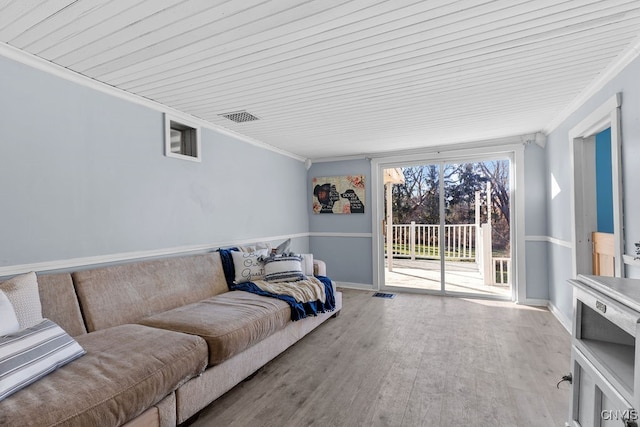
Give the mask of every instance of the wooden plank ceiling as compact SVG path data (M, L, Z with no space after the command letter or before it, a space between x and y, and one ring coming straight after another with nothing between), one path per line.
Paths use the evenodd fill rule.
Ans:
M273 0L0 0L0 41L94 79L166 105L286 151L310 159L384 152L532 133L544 129L622 55L637 47L640 30L640 0L589 0ZM235 124L220 114L245 110L261 120Z

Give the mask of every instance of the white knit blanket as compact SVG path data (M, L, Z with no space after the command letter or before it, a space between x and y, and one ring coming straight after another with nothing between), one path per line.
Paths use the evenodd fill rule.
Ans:
M309 275L306 280L287 282L270 282L262 280L256 280L252 282L262 290L273 294L286 295L293 297L296 301L300 303L320 301L325 304L326 300L325 285L315 277Z

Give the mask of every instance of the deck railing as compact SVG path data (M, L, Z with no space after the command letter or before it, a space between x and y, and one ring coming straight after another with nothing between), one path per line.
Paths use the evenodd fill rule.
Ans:
M511 258L497 258L493 257L492 260L492 264L494 268L493 275L495 278L495 284L511 284Z
M396 224L392 225L393 243L393 257L404 257L414 259L439 257L440 249L439 235L440 231L439 225L413 224ZM475 259L476 243L476 226L472 224L446 224L444 228L444 243L445 259Z
M474 224L445 224L444 229L444 260L472 260L478 263L488 285L489 284L511 284L511 258L492 257L490 238L486 243L480 242L482 232L477 229L487 227L487 223L480 227ZM408 258L412 260L419 259L440 258L440 225L417 224L413 222L409 224L393 224L391 228L392 237L392 258ZM483 258L482 249L483 245L488 248L487 254L489 258ZM484 232L484 236L490 236L490 227Z

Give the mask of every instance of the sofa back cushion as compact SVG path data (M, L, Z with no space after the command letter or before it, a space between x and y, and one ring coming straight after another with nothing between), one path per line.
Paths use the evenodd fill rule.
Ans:
M219 253L215 252L207 254L184 256L112 266L76 272L72 273L74 283L87 329L90 332L122 324L134 323L145 317L188 304L228 291Z
M74 337L85 334L87 332L83 321L71 276L68 272L61 274L45 274L37 276L38 288L42 310L42 316L51 320L57 324L69 334Z

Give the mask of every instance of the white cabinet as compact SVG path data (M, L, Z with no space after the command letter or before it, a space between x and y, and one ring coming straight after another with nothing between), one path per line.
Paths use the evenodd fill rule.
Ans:
M620 426L637 427L639 419L640 401L640 367L636 367L640 358L639 348L636 344L639 331L640 313L640 280L580 275L577 280L570 280L574 293L572 344L572 364L573 388L570 413L570 426Z

